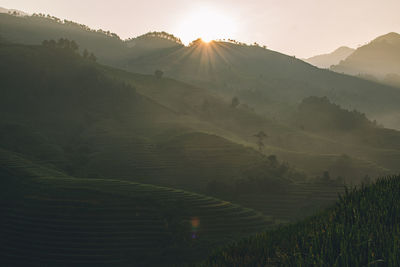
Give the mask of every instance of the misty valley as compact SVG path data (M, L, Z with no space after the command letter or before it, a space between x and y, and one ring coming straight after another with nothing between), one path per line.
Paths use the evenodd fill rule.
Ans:
M356 49L343 46L332 52L302 59L275 51L257 43L249 44L231 39L205 36L186 44L179 37L164 31L152 31L134 38L124 39L109 30L95 30L86 25L50 15L32 14L0 7L0 266L317 266L400 266L400 43L400 34L393 32L378 36Z

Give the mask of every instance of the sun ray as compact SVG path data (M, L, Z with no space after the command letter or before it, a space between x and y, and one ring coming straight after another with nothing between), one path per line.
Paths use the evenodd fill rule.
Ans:
M214 40L226 38L231 38L235 35L237 26L235 21L232 16L213 7L202 6L190 12L188 12L186 17L181 20L181 23L178 27L177 34L182 37L183 42L187 44L195 39L200 38L206 43L208 43Z

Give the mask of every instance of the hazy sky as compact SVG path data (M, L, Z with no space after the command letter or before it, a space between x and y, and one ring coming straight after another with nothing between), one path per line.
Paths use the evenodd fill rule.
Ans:
M400 32L400 0L230 0L208 1L182 0L115 0L111 1L101 0L0 0L0 7L18 9L30 13L46 13L57 17L82 23L96 29L100 28L114 32L124 38L134 37L150 31L165 31L178 35L185 43L197 37L214 38L217 34L220 38L231 38L248 43L257 42L271 49L299 57L306 57L331 51L342 45L356 47L369 41L380 35L393 31Z

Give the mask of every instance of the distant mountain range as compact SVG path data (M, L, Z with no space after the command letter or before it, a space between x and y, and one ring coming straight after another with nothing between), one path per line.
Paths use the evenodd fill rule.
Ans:
M393 32L379 37L359 48L347 58L336 65L330 68L334 71L354 75L358 75L364 78L373 80L396 86L400 86L400 34Z
M329 68L333 65L337 65L341 61L345 59L355 51L355 49L344 46L342 46L331 53L319 55L308 58L303 61L305 61L311 64L320 68Z

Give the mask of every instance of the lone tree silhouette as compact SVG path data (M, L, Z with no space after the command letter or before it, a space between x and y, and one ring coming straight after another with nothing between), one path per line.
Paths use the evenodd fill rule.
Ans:
M92 53L91 52L88 58L90 60L94 62L98 61L97 60L97 57Z
M83 54L82 53L83 58L87 59L89 57L89 53L87 49L84 49Z
M263 153L264 145L265 147L264 143L264 139L268 137L267 134L264 133L264 131L259 131L258 133L253 136L257 138L257 143L260 153Z
M238 99L236 96L232 98L231 106L232 108L236 108L240 103L239 99Z
M160 70L156 70L154 74L156 77L156 78L161 79L164 73L162 73L164 72Z

